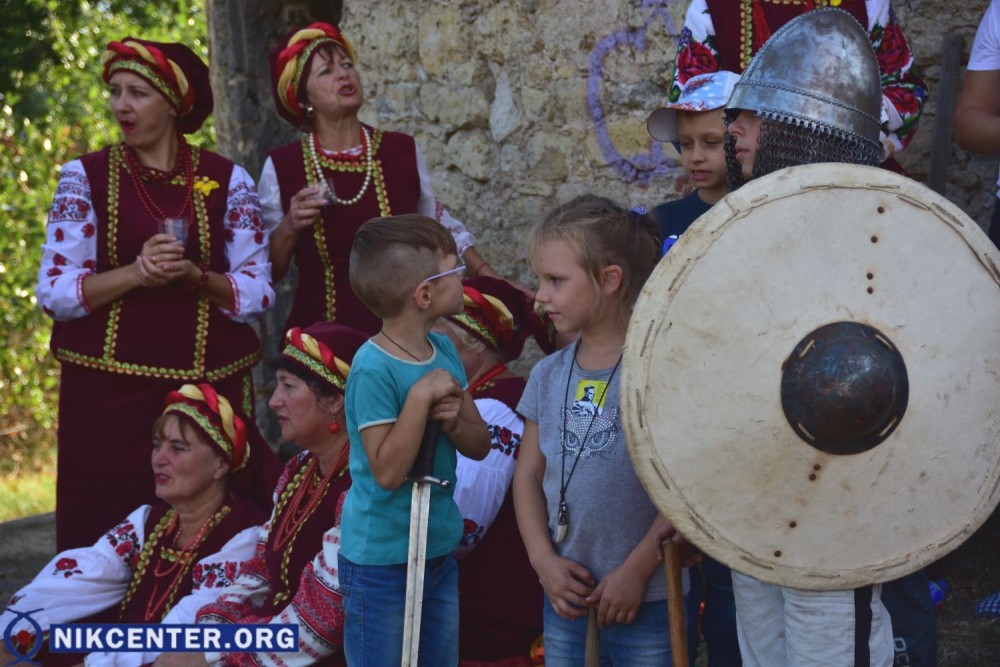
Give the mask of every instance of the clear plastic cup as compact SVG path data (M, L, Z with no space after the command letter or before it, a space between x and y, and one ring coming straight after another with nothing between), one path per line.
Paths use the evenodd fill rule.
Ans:
M159 232L173 236L183 248L186 246L189 222L186 217L164 217L159 222Z

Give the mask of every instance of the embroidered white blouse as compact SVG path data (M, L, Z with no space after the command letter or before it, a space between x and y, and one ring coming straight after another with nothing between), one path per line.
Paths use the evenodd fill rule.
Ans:
M63 166L48 218L46 236L36 290L37 299L44 311L57 321L71 320L85 316L90 312L83 294L82 282L85 277L94 273L97 259L97 218L93 207L89 181L81 161L74 160ZM256 188L248 173L240 166L234 165L228 186L227 207L224 223L226 233L225 253L230 269L225 275L232 287L236 306L234 311L222 310L227 316L238 322L248 323L268 309L274 301L268 243L269 233L262 222Z
M151 506L143 505L103 536L92 546L67 550L55 556L28 585L18 591L11 599L6 610L0 616L0 628L6 628L16 617L13 611L32 612L31 617L46 633L52 624L73 623L121 603L127 591L145 541L145 525ZM200 559L191 568L192 592L176 602L161 622L167 624L189 624L195 622L195 614L199 608L214 601L238 576L242 563L253 557L256 546L258 527L243 529L230 539L220 551ZM159 653L116 653L90 653L84 662L88 665L135 667L153 662ZM12 636L22 629L32 632L32 625L22 618L11 627Z
M416 155L416 164L420 185L420 196L416 212L436 220L453 235L460 255L475 244L475 238L462 222L453 217L438 201L434 194L430 175L419 147L415 145ZM284 215L281 202L281 193L275 168L272 159L268 157L263 167L258 187L264 224L268 231L272 232L280 223ZM341 153L360 155L362 146ZM327 156L336 154L320 148Z

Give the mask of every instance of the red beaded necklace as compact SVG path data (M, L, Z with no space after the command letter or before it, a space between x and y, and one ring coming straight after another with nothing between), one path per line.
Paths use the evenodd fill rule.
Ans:
M160 520L143 546L127 591L120 605L120 615L124 613L137 588L146 575L152 559L153 587L148 599L143 618L148 622L161 618L172 607L173 601L182 580L190 570L200 547L207 537L232 509L224 503L205 521L192 541L182 548L170 547L165 542L169 534L175 541L180 530L179 515L175 509L170 509Z
M158 220L169 217L183 217L186 211L193 210L194 173L191 145L181 136L178 146L177 162L169 172L161 171L143 166L132 148L125 146L123 151L125 158L126 170L129 174L135 190L145 210L154 220ZM145 185L144 180L163 182L168 182L183 173L186 190L184 200L179 211L173 215L167 215L153 199Z
M309 482L313 482L319 470L318 458L314 456L310 462L291 498L287 503L287 510L279 517L277 525L273 528L275 536L272 545L275 551L282 552L305 522L312 514L325 495L333 479L340 476L346 471L350 445L346 443L336 463L314 488Z
M499 362L481 375L469 388L469 393L474 395L479 391L485 388L489 382L507 370L507 368L503 362Z

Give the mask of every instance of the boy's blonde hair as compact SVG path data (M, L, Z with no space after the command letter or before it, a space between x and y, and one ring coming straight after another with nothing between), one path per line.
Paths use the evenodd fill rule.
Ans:
M601 271L609 266L618 264L622 269L622 282L618 293L623 317L628 318L645 282L659 259L660 237L657 223L648 215L627 210L608 198L592 195L582 195L556 208L532 228L527 239L528 257L533 267L537 267L535 260L542 244L551 241L563 241L574 250L579 265L590 278L596 289L597 297L594 312L600 312L605 305L600 284Z
M363 224L356 234L350 256L349 282L356 296L381 319L398 315L403 309L416 288L426 278L440 272L440 261L449 255L457 255L457 247L451 234L435 220L419 214L408 214L371 219Z

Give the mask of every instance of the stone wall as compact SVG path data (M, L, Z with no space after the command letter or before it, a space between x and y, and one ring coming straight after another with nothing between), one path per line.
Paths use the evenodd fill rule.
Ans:
M355 43L368 101L361 115L369 123L414 134L430 166L439 199L477 234L481 251L502 273L528 280L521 239L529 226L554 204L589 190L624 202L649 206L678 195L686 187L672 148L653 143L644 129L647 114L662 102L688 0L500 0L493 2L454 0L399 2L395 0L344 1L343 30ZM914 179L926 179L936 112L943 34L953 31L964 37L966 54L986 2L967 0L912 0L893 3L932 94L914 142L899 158ZM954 146L950 157L946 195L983 224L992 210L997 160L970 156Z

